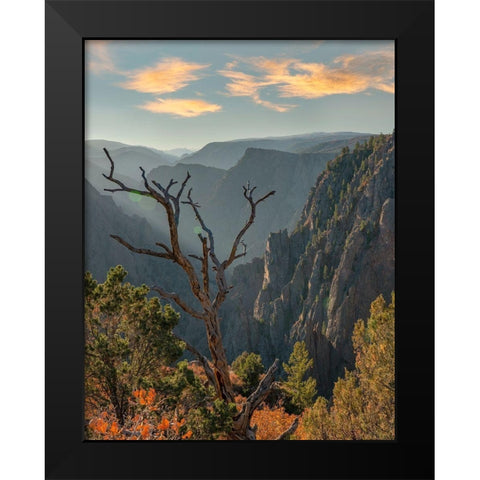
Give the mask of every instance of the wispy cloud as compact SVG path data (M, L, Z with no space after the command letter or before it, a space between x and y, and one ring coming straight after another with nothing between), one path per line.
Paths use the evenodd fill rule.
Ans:
M274 87L279 98L299 98L310 99L339 94L354 94L364 92L370 89L374 89L394 94L394 74L393 49L355 55L341 56L336 58L330 66L324 63L308 63L292 58L276 58L254 57L239 59L226 65L225 69L217 72L230 80L226 86L227 94L231 96L248 96L256 103L280 112L288 111L296 105L286 105L262 100L259 92L268 87ZM239 70L239 64L254 70L255 74L247 73Z
M178 58L165 58L154 66L145 68L134 72L127 73L128 80L119 85L123 88L145 93L162 94L175 92L185 87L190 83L197 80L201 77L198 72L209 67L209 65L187 62Z
M107 72L114 73L119 73L116 67L109 48L110 41L106 40L87 40L86 58L87 67L93 74L99 74Z
M193 82L201 78L203 70L207 69L210 65L188 62L178 58L171 57L163 59L154 65L132 71L122 71L117 68L109 50L108 41L89 41L87 52L87 66L92 73L97 74L109 72L124 76L126 80L116 85L121 88L149 94L161 95L173 93L184 88ZM218 112L223 108L219 105L198 99L157 98L138 107L156 114L169 114L178 117L196 117L204 114ZM195 92L197 96L203 96L202 92Z
M246 57L232 56L218 74L227 79L223 94L233 97L246 97L256 104L280 113L289 111L298 105L285 99L312 99L341 94L370 94L375 90L394 94L394 65L393 48L356 54L338 56L330 63L312 62L284 56L269 58L260 56L256 57ZM153 94L156 98L138 107L153 113L173 115L177 117L193 117L221 111L223 106L206 101L205 92L194 91L190 96L198 98L164 98L186 87L206 76L211 65L189 61L172 56L160 59L156 64L133 70L122 70L117 67L109 41L100 40L87 42L87 68L94 74L114 73L121 79L116 85L124 89L146 94Z
M371 79L366 75L359 75L340 68L331 68L323 64L307 63L298 62L293 66L298 73L270 76L276 80L280 97L299 97L307 99L319 98L330 95L339 94L353 94L361 92L373 86Z
M179 117L196 117L208 113L212 113L220 111L223 108L219 105L211 103L198 99L163 99L159 98L154 101L149 102L139 107L141 108L156 113L170 114Z
M253 75L248 74L241 72L228 69L218 71L223 76L228 77L230 81L226 86L227 94L231 96L243 96L250 97L255 103L279 112L285 112L295 107L295 105L281 104L271 102L266 100L262 100L260 96L260 90L264 87L272 85L272 82L263 80Z

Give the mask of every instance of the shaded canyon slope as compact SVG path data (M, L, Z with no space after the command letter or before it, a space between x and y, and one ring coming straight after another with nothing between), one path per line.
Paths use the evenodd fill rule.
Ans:
M344 368L353 368L354 360L351 339L354 324L359 318L368 319L370 303L381 293L388 301L394 288L394 247L395 231L394 178L395 150L393 137L381 135L362 145L357 145L352 152L346 151L329 164L324 172L320 174L308 198L295 231L290 235L286 229L270 234L263 258L238 267L234 270L231 282L234 288L224 307L222 324L224 340L229 357L233 359L244 350L255 351L261 354L265 364L271 362L276 357L287 360L295 342L304 339L314 360L314 372L321 395L329 395L337 378L343 376Z
M328 161L335 156L331 153L295 154L277 151L257 149L248 149L238 164L227 171L201 165L186 165L182 163L158 166L148 173L148 178L166 185L171 178L180 182L172 188L175 192L189 170L191 177L188 185L192 190L193 198L200 203L202 216L214 232L218 256L225 259L235 237L249 216L249 206L242 193L242 186L249 182L258 186L259 197L270 190L276 190L277 202L265 202L259 210L254 228L250 229L245 238L248 248L248 260L263 254L269 233L285 226L293 228L300 217L309 190L320 172L324 170ZM87 177L85 195L86 268L100 281L104 279L109 268L119 264L124 265L129 273L128 280L133 284L159 285L167 290L181 294L195 304L188 286L184 272L167 260L134 254L110 238L110 234L119 235L136 247L157 250L156 242L168 243L169 229L164 210L152 199L138 195L118 192L112 195L102 189L113 187L101 174L108 173L108 160L104 157L102 169L87 159L86 170ZM201 245L197 236L198 223L192 210L183 204L179 226L181 246L187 254L199 254ZM203 324L181 312L182 318L176 331L203 352L207 353ZM139 173L124 170L122 161L114 172L123 182L136 188L143 189ZM112 151L112 157L116 160L116 151Z
M238 163L227 171L223 178L213 187L211 196L207 201L202 212L205 220L214 232L218 252L222 257L227 255L236 236L250 215L250 207L243 195L242 186L249 184L257 187L254 198L259 198L272 190L276 192L274 197L258 208L255 223L246 234L244 239L248 247L246 259L262 256L270 233L284 227L291 231L300 218L303 206L316 177L325 169L327 162L336 156L331 153L296 154L282 151L248 148Z
M200 204L202 216L215 235L217 254L221 257L227 256L235 237L249 216L249 205L243 195L242 186L248 183L258 186L258 198L271 190L276 190L275 202L267 202L258 210L255 226L248 231L245 238L249 251L243 262L263 254L269 233L285 227L291 232L299 219L308 193L319 173L324 170L328 161L334 158L335 154L330 152L298 154L280 151L248 148L238 163L227 170L196 164L161 165L148 172L148 178L166 186L171 178L178 182L171 190L175 193L189 171L191 176L188 185L192 190L193 199ZM112 187L111 183L103 177L101 173L108 173L108 160L103 158L103 169L89 160L86 165L86 175L88 180L102 195L111 196L122 212L130 216L138 216L147 220L154 232L168 237L168 224L163 211L155 201L146 197L131 195L122 192L111 195L103 189ZM198 223L192 210L183 205L179 227L181 242L194 254L200 245L195 233ZM124 165L121 161L115 168L115 175L127 185L140 189L144 189L138 166L134 171L123 169ZM116 163L117 152L113 151L112 157Z
M128 272L127 281L136 286L143 284L150 286L161 285L166 291L175 291L194 306L195 301L184 273L178 265L163 259L133 253L110 237L111 234L119 235L128 242L139 247L155 248L155 242L168 242L168 238L154 231L148 222L143 217L136 215L127 215L116 205L111 196L101 195L89 182L85 180L85 233L84 237L85 253L84 269L90 272L96 280L103 283L109 269L117 265L123 265ZM193 343L202 344L204 333L203 327L196 320L190 321L184 319L178 326L177 333L184 335Z
M110 166L102 147L108 148L115 163L115 176L132 188L144 189L139 167L143 167L147 173L148 178L166 184L173 179L181 183L189 170L191 175L189 187L193 189L193 197L202 207L202 214L210 228L214 231L218 254L223 257L229 252L233 240L249 214L249 206L242 194L242 186L248 182L258 186L258 195L276 189L275 202L266 202L258 212L255 226L248 231L245 240L248 246L248 252L242 263L263 254L269 233L285 227L291 232L299 220L308 193L319 173L324 170L327 162L335 157L344 146L364 137L352 132L335 132L260 139L240 140L219 143L218 159L223 158L222 169L193 163L196 157L191 155L180 163L177 158L155 149L104 140L88 140L85 144L85 176L89 183L103 196L111 196L122 213L132 217L137 216L146 219L156 236L168 236L168 225L164 214L154 200L137 195L118 193L113 195L104 190L112 188L112 184L101 175L108 173ZM191 210L183 208L179 227L182 244L194 254L198 246L198 239L195 233L198 224ZM214 144L209 144L200 151L213 161L210 150ZM228 170L223 169L232 164ZM109 243L104 247L110 249Z

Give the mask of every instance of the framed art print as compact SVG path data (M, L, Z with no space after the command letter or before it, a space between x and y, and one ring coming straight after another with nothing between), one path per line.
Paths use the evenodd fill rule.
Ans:
M433 478L433 3L429 1L195 1L46 1L46 203L47 207L46 296L46 472L47 478L281 479Z

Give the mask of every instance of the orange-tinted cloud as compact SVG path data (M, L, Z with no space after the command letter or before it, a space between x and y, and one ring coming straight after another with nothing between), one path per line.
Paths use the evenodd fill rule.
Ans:
M258 93L251 97L253 99L255 103L278 112L286 112L297 106L298 105L284 104L280 104L261 99L259 94Z
M252 75L246 74L244 73L227 69L217 72L231 80L226 86L227 91L229 96L246 96L251 98L255 103L279 112L285 112L296 106L295 105L279 104L264 100L260 98L259 90L263 87L273 84L271 82L263 81Z
M395 92L395 87L394 82L390 82L392 83L384 84L380 83L375 86L376 89L389 93L394 94Z
M274 78L278 86L279 94L282 97L299 97L309 99L321 97L336 94L352 94L361 92L369 88L371 81L366 75L358 75L340 68L330 68L323 64L305 63L295 63L295 70L300 73L270 76L270 78Z
M251 64L257 69L265 72L269 75L288 75L290 66L299 61L294 59L270 59L263 57L253 57L246 60Z
M149 67L133 72L127 74L128 80L120 84L121 87L144 93L162 94L175 92L185 87L191 82L200 79L199 71L209 67L209 65L199 64L191 62L187 62L178 58L165 58L153 67Z
M117 85L125 89L132 90L143 93L158 94L172 93L185 87L192 82L201 78L200 71L206 69L209 65L187 62L178 58L165 58L152 67L148 67L134 71L122 71L117 69L108 49L108 41L88 41L87 56L88 66L92 73L98 74L104 72L111 72L126 77L126 81ZM151 112L168 114L180 117L194 117L209 113L221 111L222 106L199 99L186 99L158 98L138 107ZM203 96L202 92L195 92L197 96Z
M108 46L110 42L107 40L88 40L86 45L87 67L90 71L96 74L100 74L105 72L118 73L118 71L112 58Z
M281 112L290 110L295 105L282 105L260 99L260 91L266 87L274 87L279 97L312 99L337 94L354 94L364 92L370 89L374 89L394 94L394 68L393 49L354 55L337 57L331 66L324 63L307 63L293 58L272 58L258 57L241 59L242 63L254 69L258 74L249 74L233 69L238 67L239 60L228 65L226 69L218 72L230 80L225 87L230 96L249 96L256 103Z
M169 114L180 117L196 117L208 113L219 112L222 108L220 105L209 103L203 100L197 99L163 99L159 98L154 101L149 102L139 107L154 113L158 113Z

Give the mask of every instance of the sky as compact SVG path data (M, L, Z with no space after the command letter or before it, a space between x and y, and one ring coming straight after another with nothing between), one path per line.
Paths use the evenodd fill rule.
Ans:
M318 132L351 131L366 133L390 133L394 127L394 41L230 40L87 40L85 44L85 139L103 139L167 150L175 148L199 149L209 142Z

